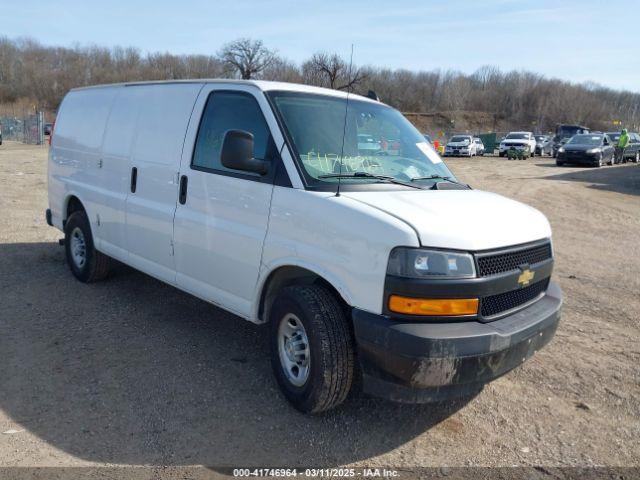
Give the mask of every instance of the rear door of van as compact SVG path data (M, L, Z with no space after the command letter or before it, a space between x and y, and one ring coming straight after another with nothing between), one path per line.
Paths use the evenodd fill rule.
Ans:
M198 93L202 87L202 83L177 83L171 84L132 85L124 88L137 89L135 101L140 103L131 156L131 167L129 173L129 191L126 202L126 240L130 265L169 283L175 284L175 267L173 253L173 222L178 192L178 175L185 135Z
M183 191L176 210L174 233L177 285L202 298L222 306L245 318L249 318L260 267L263 244L268 227L271 197L279 161L278 146L284 142L263 93L254 87L230 84L206 84L199 95L189 127L180 172ZM228 169L221 164L220 153L224 135L231 128L250 132L254 138L254 157L271 161L269 171L264 177L257 174Z

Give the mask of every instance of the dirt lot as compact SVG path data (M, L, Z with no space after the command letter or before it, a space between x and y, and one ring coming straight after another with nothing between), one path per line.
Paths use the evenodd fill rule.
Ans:
M342 408L320 417L306 417L293 410L282 398L270 371L264 330L124 266L108 281L87 286L76 281L66 267L59 232L46 225L46 148L6 143L0 151L0 466L65 466L118 464L149 465L337 465L384 466L543 465L547 466L640 465L640 165L628 165L600 168L557 168L550 158L517 161L489 158L447 160L458 177L477 188L495 191L533 205L546 214L552 223L557 260L555 274L566 295L563 318L555 340L525 365L493 383L469 403L445 406L409 406L362 398L351 399Z

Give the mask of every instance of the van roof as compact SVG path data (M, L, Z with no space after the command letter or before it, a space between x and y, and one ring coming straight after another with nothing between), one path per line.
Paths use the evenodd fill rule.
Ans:
M73 88L72 91L113 87L124 87L163 84L190 83L214 83L244 85L248 85L256 87L262 91L288 91L321 94L341 98L347 98L347 92L338 90L294 83L259 80L218 79L185 79L183 80L166 80L152 81L130 82L107 84ZM382 103L358 94L350 93L351 97L356 96L358 99L375 103Z

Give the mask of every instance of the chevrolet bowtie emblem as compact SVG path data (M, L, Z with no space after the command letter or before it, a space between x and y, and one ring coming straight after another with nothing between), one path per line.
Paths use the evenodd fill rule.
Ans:
M532 271L527 268L528 269L524 269L518 278L518 283L520 286L524 286L528 285L530 281L534 278L535 274L536 273Z

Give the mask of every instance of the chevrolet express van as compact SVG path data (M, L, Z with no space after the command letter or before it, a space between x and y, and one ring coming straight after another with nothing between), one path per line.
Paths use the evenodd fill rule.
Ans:
M428 142L399 112L375 100L343 92L293 84L252 81L196 80L112 85L71 90L60 105L49 154L47 222L64 232L64 245L71 272L83 283L106 278L113 258L255 323L269 324L272 371L287 399L302 412L320 412L341 404L355 384L366 393L404 402L430 402L477 393L482 386L524 362L553 337L560 317L561 291L550 278L554 261L548 220L533 208L492 193L475 190L457 180ZM398 148L364 150L360 145L363 134L382 145L393 139Z

